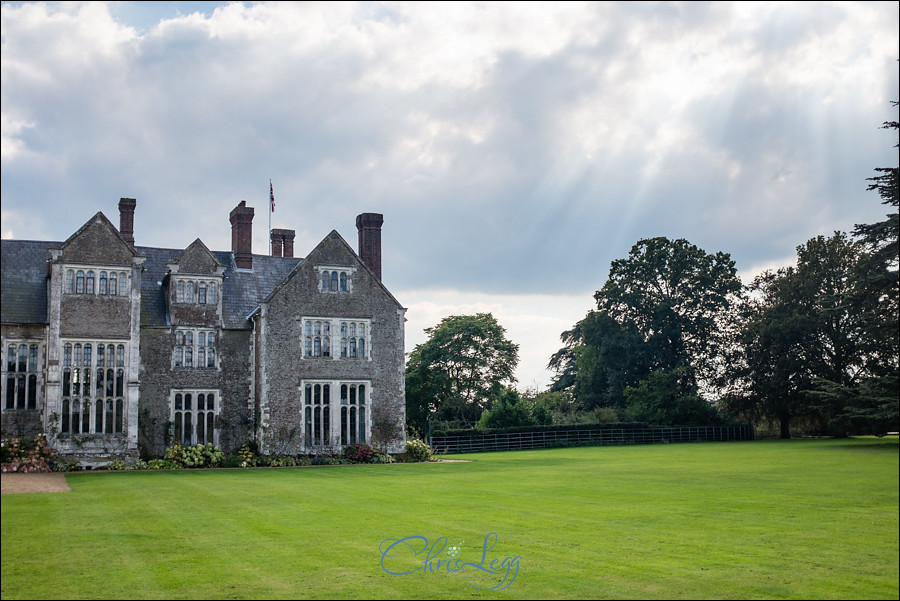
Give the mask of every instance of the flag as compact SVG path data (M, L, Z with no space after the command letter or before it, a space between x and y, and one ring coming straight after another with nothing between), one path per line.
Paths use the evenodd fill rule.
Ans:
M270 181L270 211L273 212L275 208L274 193L271 180Z

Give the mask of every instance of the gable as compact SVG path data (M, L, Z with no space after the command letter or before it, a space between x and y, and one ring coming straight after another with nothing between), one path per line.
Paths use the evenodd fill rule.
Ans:
M307 256L303 262L296 266L264 301L268 303L284 292L290 297L300 296L305 298L308 307L323 306L337 302L343 305L361 297L367 297L371 301L373 296L379 296L398 308L402 307L374 273L367 267L358 255L336 230L332 230ZM321 286L322 271L333 271L346 272L353 280L346 290L341 284L337 290L322 291Z
M58 259L66 263L131 266L136 253L133 247L127 243L117 230L102 213L98 212L94 217L85 224L60 247Z
M181 274L202 275L220 275L224 267L212 254L199 238L190 245L172 262L173 266L177 266L177 273Z

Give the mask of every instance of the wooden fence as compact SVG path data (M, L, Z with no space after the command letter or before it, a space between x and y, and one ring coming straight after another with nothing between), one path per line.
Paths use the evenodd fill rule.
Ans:
M719 441L742 441L755 440L755 431L751 425L736 426L629 428L599 427L595 429L552 429L537 431L465 435L435 435L431 437L430 445L434 452L440 454L535 449L556 447L672 443Z

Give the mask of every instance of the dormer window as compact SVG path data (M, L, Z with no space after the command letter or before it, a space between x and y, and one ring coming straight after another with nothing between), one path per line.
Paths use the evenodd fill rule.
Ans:
M174 303L187 304L216 305L218 296L217 291L218 288L216 282L208 280L177 279L173 285L171 293L171 298Z

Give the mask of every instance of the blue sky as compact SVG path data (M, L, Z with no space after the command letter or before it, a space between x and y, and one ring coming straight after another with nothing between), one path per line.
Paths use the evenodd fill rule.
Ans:
M880 126L897 118L900 3L894 2L788 2L434 3L2 2L2 236L63 241L99 209L116 223L119 197L136 197L135 236L138 244L184 248L199 236L213 250L230 249L229 211L243 199L256 208L254 252L267 250L269 179L277 197L271 226L297 230L296 253L301 257L334 228L356 247L355 215L365 211L383 213L383 280L408 311L407 350L426 339L423 330L448 315L491 311L520 349L519 386L545 386L553 375L543 368L560 345L559 334L584 316L615 259L625 257L634 242L651 236L685 238L708 252L729 252L744 278L792 262L796 247L815 236L882 219L886 210L866 187L876 167L897 165L896 136Z

